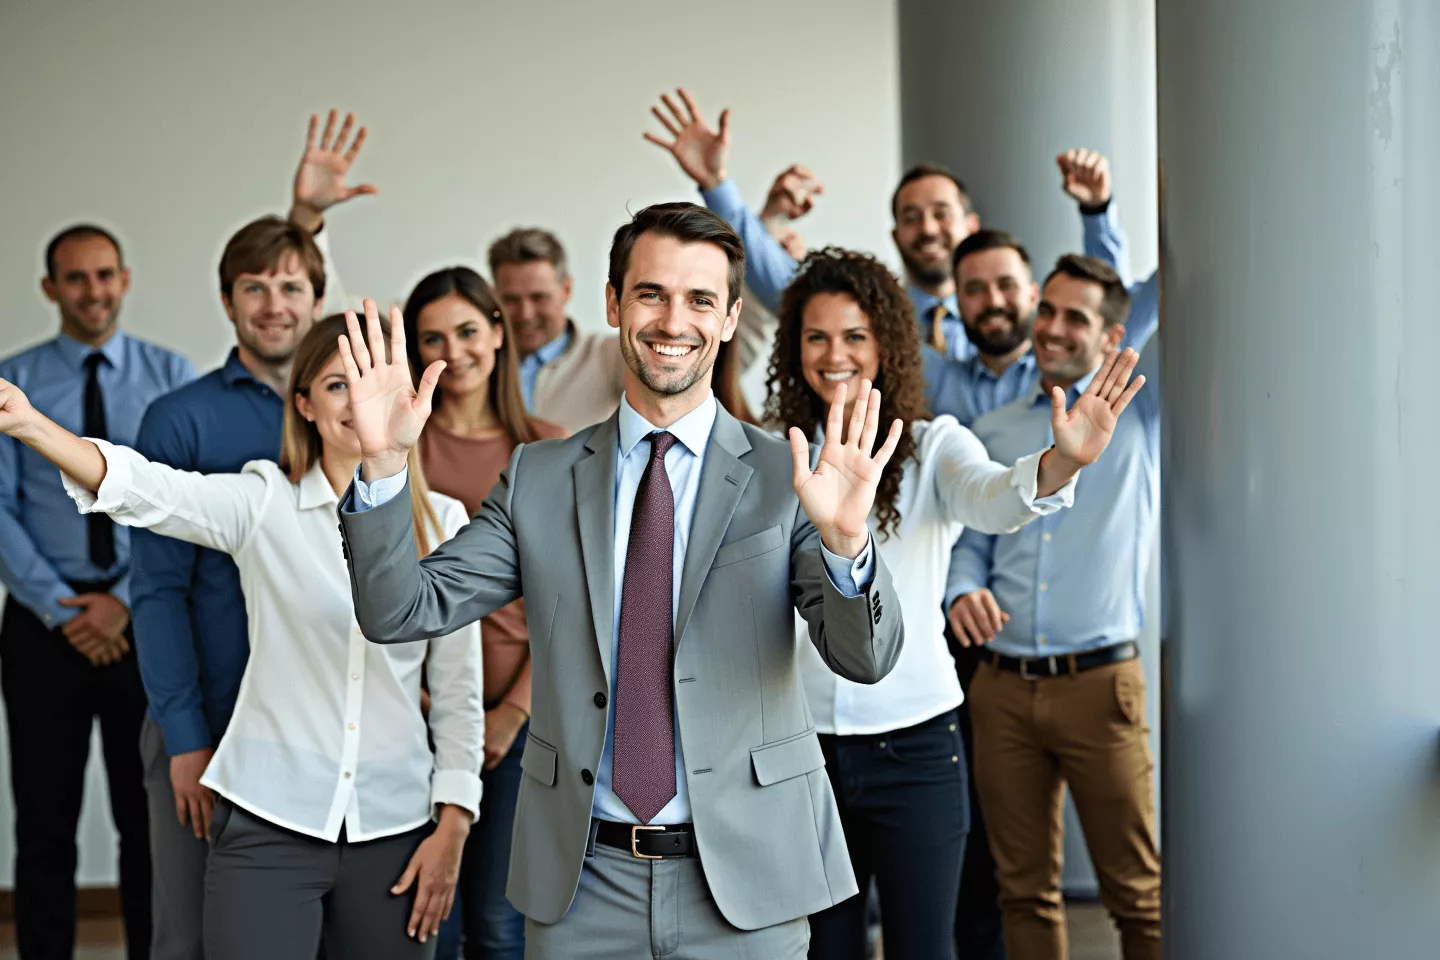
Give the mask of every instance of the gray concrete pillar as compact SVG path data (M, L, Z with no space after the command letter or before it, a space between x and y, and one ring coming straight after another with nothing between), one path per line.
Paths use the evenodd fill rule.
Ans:
M1155 0L899 0L902 143L902 167L927 160L944 163L965 181L985 225L1005 229L1023 239L1042 275L1060 254L1080 250L1080 228L1074 204L1060 190L1054 156L1073 146L1104 151L1112 160L1118 209L1131 240L1131 264L1138 280L1156 265ZM1158 564L1151 564L1146 633L1140 638L1150 692L1152 743L1158 758L1160 705ZM1094 894L1097 886L1072 809L1067 811L1065 888L1071 893Z
M1440 6L1432 0L1158 0L1160 151L1164 166L1164 509L1169 607L1165 823L1167 956L1183 960L1345 960L1440 956L1440 525L1435 508L1440 459L1436 364L1440 349L1435 290L1440 260Z

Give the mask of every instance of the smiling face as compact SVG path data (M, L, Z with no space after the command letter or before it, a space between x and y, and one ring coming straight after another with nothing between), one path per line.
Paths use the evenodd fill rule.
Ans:
M268 365L285 364L292 360L298 345L320 314L323 304L317 298L308 272L299 254L288 250L266 273L239 273L228 296L222 292L222 302L227 314L234 323L242 360L249 358Z
M895 224L892 236L911 280L928 287L937 287L949 283L951 262L956 246L978 227L978 218L965 210L965 201L956 183L947 176L929 175L910 182L899 190L895 199Z
M107 238L97 235L76 235L59 244L54 253L54 277L42 279L42 288L47 297L57 305L61 315L62 329L74 339L91 344L104 343L115 329L122 300L129 288L130 271L120 263L120 252Z
M354 430L342 360L337 351L304 390L295 395L296 410L302 418L314 424L327 454L336 459L360 458L361 452L358 438Z
M627 366L627 391L638 387L656 398L673 397L708 390L718 344L732 338L741 306L739 299L726 310L730 263L723 249L710 242L684 243L672 237L649 231L639 236L631 248L621 290L606 285L607 321L620 332L620 344Z
M504 338L504 326L499 320L488 316L466 298L456 293L451 293L426 305L416 319L418 355L422 369L437 360L446 360L446 366L440 377L438 385L444 397L460 398L488 388Z
M1048 380L1055 384L1067 386L1079 380L1098 367L1106 351L1116 349L1124 334L1124 324L1116 323L1107 326L1101 312L1104 290L1100 283L1057 273L1047 281L1034 323L1032 338L1037 365Z
M879 344L870 319L851 295L844 293L820 292L810 297L803 310L800 346L801 370L806 382L828 409L840 384L847 385L847 411L856 399L861 379L868 379L873 384L879 376L881 358Z
M1015 249L1006 246L972 252L962 258L956 269L957 296L961 315L969 338L980 353L992 356L1003 356L1017 349L1029 338L1039 293L1029 267Z
M561 336L568 325L567 310L573 287L572 277L560 275L555 265L547 260L531 260L525 262L500 264L494 271L495 286L501 305L515 337L515 345L522 356L528 355Z

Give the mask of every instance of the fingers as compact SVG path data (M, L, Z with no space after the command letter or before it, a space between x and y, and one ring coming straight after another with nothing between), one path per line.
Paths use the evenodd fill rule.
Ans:
M673 153L674 149L674 143L666 141L647 131L642 134L644 139L666 150Z
M357 132L354 141L344 156L347 163L353 162L356 158L366 139L368 131L366 127L362 125ZM342 130L342 135L339 142L343 144L344 138ZM347 129L351 118L353 115L347 118Z
M339 132L333 144L333 148L335 152L339 153L350 134L355 122L355 118L353 113L347 112Z
M992 593L988 590L983 590L976 593L979 610L977 621L988 628L988 639L993 640L995 635L1003 629L1004 620L1008 618L1003 615Z
M681 129L687 125L686 118L679 108L668 94L662 94L661 98L663 103L669 110L675 121Z
M963 597L952 608L952 627L958 622L957 636L964 646L982 646L985 642L985 637Z
M345 195L344 199L348 200L360 195L374 195L380 192L377 186L370 184L363 184L348 189Z
M328 152L331 148L332 136L336 120L338 115L338 111L332 108L329 112L325 128L320 143L320 149Z
M868 395L868 401L862 431L859 438L859 450L868 457L873 449L875 438L878 431L879 416L881 403L881 396L879 390L871 389Z
M191 795L186 798L189 809L190 825L196 838L202 840L207 836L205 825L208 821L208 817L205 813L199 796Z
M1113 414L1118 417L1123 412L1147 381L1143 374L1135 378L1117 401L1111 407Z
M371 298L365 298L363 303L366 319L366 335L367 351L371 357L371 366L377 368L386 365L384 353L385 337L380 324L380 319L377 306Z
M1090 383L1084 393L1097 396L1103 396L1108 381L1113 372L1117 355L1113 351L1109 351L1105 355L1101 366L1092 378Z
M693 123L698 122L700 116L699 111L693 99L687 90L683 88L677 88L677 92L684 104L688 113L688 122Z
M199 838L203 840L209 836L215 802L214 794L209 789L201 788L200 807L203 818L203 823Z
M417 402L420 408L427 413L432 409L433 396L438 384L438 380L446 365L446 360L437 360L428 366L422 375L417 392Z
M852 406L851 417L846 431L843 436L844 445L859 447L872 394L871 383L868 379L862 379L856 395L856 400ZM842 440L841 436L837 434L837 440Z
M318 115L312 114L309 119L306 142L306 151L307 153L315 147L318 127Z
M1103 400L1112 405L1124 394L1125 389L1138 362L1138 354L1128 348L1119 355L1114 374L1107 391L1101 395Z
M90 595L79 595L59 598L58 602L61 606L70 607L84 607L88 605Z
M174 796L176 815L178 821L182 827L189 826L189 807L186 798L177 792Z
M358 319L354 311L346 311L347 336L341 337L340 342L342 357L346 358L344 365L352 385L363 377L371 368L371 360L368 348L361 333Z
M843 414L847 391L847 385L842 383L837 388L832 400L830 408L827 414L825 443L828 447L832 442L837 444L841 442L843 431Z
M389 312L390 330L390 363L399 365L403 367L408 365L406 350L406 339L402 312L399 306L392 305ZM379 330L378 315L372 333Z
M437 935L440 923L447 911L447 902L449 898L450 890L449 884L442 883L426 884L427 901L420 925L420 939L423 943L428 937Z
M897 418L893 420L885 442L872 459L877 468L883 468L889 461L893 455L903 432L904 426L901 419Z
M391 893L395 895L403 894L412 886L420 870L422 845L411 858L401 877L391 889Z
M809 448L803 433L796 426L788 429L788 438L790 442L793 464L793 485L797 491L809 480L811 473L809 462Z
M504 755L500 751L493 749L487 745L484 749L484 761L481 769L486 772L492 770L497 766Z
M430 898L425 884L421 883L417 889L411 913L406 926L407 935L413 938L424 937L425 931L422 925L424 921Z
M1066 414L1065 396L1064 392L1059 386L1052 387L1051 393L1052 415L1052 424L1063 422Z
M719 116L719 129L718 134L722 144L728 147L730 143L730 110L727 108L722 110Z
M679 128L657 107L652 106L651 112L667 130L671 135L678 138L680 134ZM651 139L655 142L668 148L670 146L646 133L647 138Z

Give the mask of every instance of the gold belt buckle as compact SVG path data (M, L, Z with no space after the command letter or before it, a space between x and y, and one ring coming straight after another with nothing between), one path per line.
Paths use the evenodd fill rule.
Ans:
M632 856L639 859L656 860L663 859L663 856L651 855L647 855L643 854L638 851L638 836L640 831L654 831L663 832L666 828L662 825L638 825L632 825L631 840L631 850Z

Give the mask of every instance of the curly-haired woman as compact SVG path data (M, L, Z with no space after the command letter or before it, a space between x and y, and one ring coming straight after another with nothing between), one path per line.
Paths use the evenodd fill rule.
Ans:
M943 596L951 548L965 525L994 534L1014 531L1033 519L1070 504L1076 473L1103 452L1118 417L1141 381L1126 387L1136 359L1132 351L1110 356L1088 390L1067 413L1062 396L1052 397L1053 445L1037 436L1037 451L1008 468L991 461L976 436L948 415L930 419L923 398L923 367L913 307L896 278L872 256L830 247L808 255L782 301L766 414L773 426L797 427L815 442L837 389L847 389L847 408L867 383L880 392L880 422L902 421L904 432L876 493L877 544L900 592L906 640L898 665L881 683L866 686L835 677L802 649L802 670L860 890L878 884L886 954L910 958L948 958L968 820L966 783L955 711L964 698L943 635ZM863 958L865 950L864 896L857 896L810 918L812 958Z

